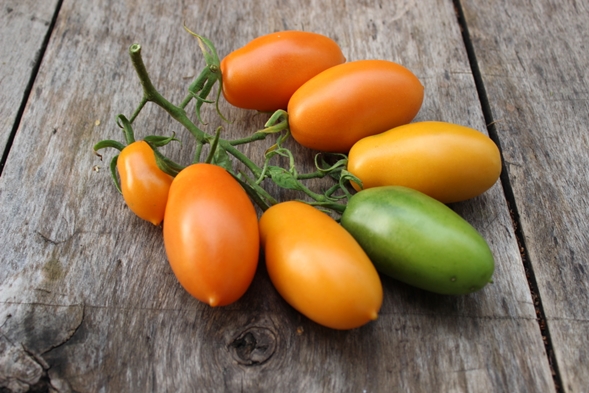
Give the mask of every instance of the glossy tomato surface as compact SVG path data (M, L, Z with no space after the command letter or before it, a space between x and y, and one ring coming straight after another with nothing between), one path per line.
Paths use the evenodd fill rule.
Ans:
M257 214L247 194L232 176L223 168L209 164L199 163L187 167L177 175L170 189L165 215L163 235L166 251L170 265L179 282L191 295L211 306L223 306L235 302L245 293L253 279L257 265L259 253L259 235Z
M391 185L400 185L418 190L444 203L458 202L480 195L496 183L500 175L502 166L499 149L489 137L479 131L460 125L442 122L417 122L395 128L380 134L365 138L357 142L349 152L348 170L360 179L364 188Z
M237 107L267 112L286 108L289 100L293 93L305 82L322 71L335 65L345 62L345 58L338 44L330 38L316 33L299 31L282 31L259 37L251 41L243 47L232 52L221 61L221 67L224 96L229 103Z
M482 236L466 221L446 205L418 191L404 187L394 186L370 188L359 192L350 199L341 219L342 226L351 233L366 252L379 271L403 282L435 293L458 295L478 291L490 282L494 269L494 260L491 250Z
M264 250L267 269L272 282L279 293L290 305L310 319L322 325L336 329L350 329L358 327L376 319L382 302L383 293L379 275L365 253L352 236L327 214L301 202L291 201L274 205L263 214L260 223L261 240Z
M408 123L416 116L422 104L424 93L424 88L416 76L406 68L396 63L382 60L360 60L339 65L328 69L308 81L295 92L288 104L289 124L293 137L302 145L312 149L330 152L347 152L359 140L367 136L383 132L391 128Z
M145 141L136 141L125 147L121 152L118 158L117 163L123 197L130 210L141 218L150 222L155 225L159 225L163 219L170 186L173 178L164 172L157 166L153 150Z

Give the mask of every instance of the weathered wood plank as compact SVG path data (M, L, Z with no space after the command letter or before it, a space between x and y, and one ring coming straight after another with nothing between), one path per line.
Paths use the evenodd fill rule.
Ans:
M0 4L0 37L3 37L0 49L0 57L2 64L0 68L0 152L4 152L7 143L14 126L15 121L24 99L25 91L30 82L32 72L40 60L39 55L45 36L46 36L58 2L55 0L40 2L33 0L2 0Z
M508 211L499 184L483 196L453 206L487 237L497 260L495 283L479 293L462 297L436 296L384 278L385 299L379 320L355 331L339 332L323 328L302 317L277 296L261 264L253 286L239 302L221 309L212 309L194 300L180 287L165 260L160 230L132 216L111 184L106 165L89 152L98 139L123 137L113 121L117 113L131 114L141 91L126 54L129 44L139 41L154 82L175 103L184 98L184 89L203 64L194 39L182 30L182 23L215 41L221 56L261 34L284 29L304 29L326 34L338 41L349 59L384 58L401 62L415 72L425 85L427 98L417 119L453 121L482 130L486 129L451 1L397 2L376 5L353 1L304 1L291 5L265 1L244 4L231 1L204 2L125 1L64 2L40 73L0 183L0 215L11 228L0 236L4 249L0 264L0 365L16 359L15 366L0 376L0 384L25 389L31 385L48 384L60 390L89 391L389 391L396 388L409 392L434 391L554 391L553 382ZM149 106L134 125L139 136L177 131L185 143L172 154L186 160L192 153L187 135L158 109ZM222 109L234 122L224 128L227 137L245 136L262 125L266 117L223 105ZM312 169L312 153L293 146L304 170ZM246 148L247 154L259 158L270 142ZM219 124L210 110L204 114L212 131Z
M586 2L576 1L556 2L545 0L533 2L525 1L497 1L487 2L465 1L465 13L498 134L501 140L506 166L520 218L523 237L546 317L564 389L571 392L587 391L589 380L586 363L589 340L589 312L586 306L589 302L589 153L587 126L589 122L588 33L589 8Z

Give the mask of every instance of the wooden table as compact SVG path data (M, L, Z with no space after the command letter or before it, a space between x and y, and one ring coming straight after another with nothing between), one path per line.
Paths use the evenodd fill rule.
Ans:
M499 1L442 0L370 2L356 1L143 1L1 0L0 142L2 153L0 186L1 250L0 275L0 391L153 392L199 391L256 392L589 392L589 133L589 28L589 4L578 0ZM156 87L173 102L181 101L191 80L204 64L196 42L183 28L183 24L214 41L221 57L263 33L295 28L324 34L339 42L348 60L382 58L402 63L416 74L425 86L425 102L416 119L455 122L489 133L500 146L505 164L501 181L482 196L451 206L484 234L496 258L495 282L476 294L458 297L437 296L383 277L385 298L379 319L357 330L336 331L321 327L297 313L277 295L261 263L252 286L240 302L215 310L195 300L181 288L167 263L160 228L140 220L129 211L109 179L108 162L115 152L106 152L102 162L91 151L97 140L123 138L113 118L120 113L130 115L141 98L141 88L128 56L129 45L140 42L144 58ZM188 135L159 108L150 105L134 123L138 135L178 133L180 140ZM222 111L234 122L223 129L228 137L244 136L262 126L267 116L221 104ZM190 143L169 150L179 160L191 157ZM312 153L295 147L298 161L312 169ZM211 131L221 124L212 110L203 111ZM254 158L267 148L266 140L246 151ZM290 197L274 189L278 198Z

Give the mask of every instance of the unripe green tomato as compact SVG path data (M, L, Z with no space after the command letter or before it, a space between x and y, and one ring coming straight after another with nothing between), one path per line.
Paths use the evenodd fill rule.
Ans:
M494 270L494 258L488 245L482 236L465 220L444 204L416 190L398 186L387 186L367 189L359 192L350 199L341 219L342 226L351 233L380 272L410 285L441 294L466 294L479 290L489 283Z

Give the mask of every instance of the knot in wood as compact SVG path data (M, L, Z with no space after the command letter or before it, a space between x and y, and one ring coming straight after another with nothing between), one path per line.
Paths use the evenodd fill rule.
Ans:
M270 329L262 327L249 327L233 339L227 346L229 351L234 359L240 364L250 366L260 365L265 362L274 354L276 347L276 336Z

